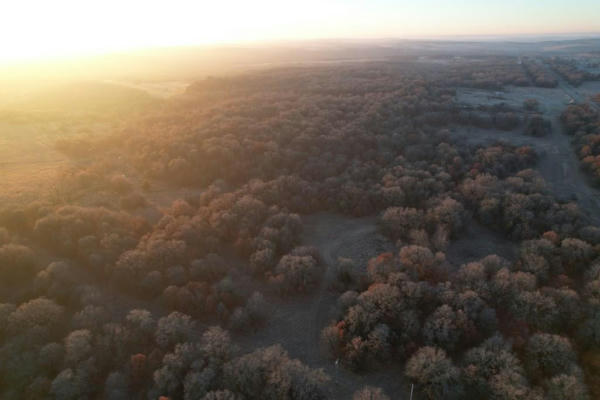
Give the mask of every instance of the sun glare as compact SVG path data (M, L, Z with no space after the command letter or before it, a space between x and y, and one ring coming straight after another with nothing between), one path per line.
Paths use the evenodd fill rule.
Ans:
M309 0L298 2L268 0L244 1L239 0L207 1L173 0L168 2L151 0L115 0L93 1L69 0L6 0L2 5L0 20L0 61L29 59L99 53L141 48L298 39L339 38L403 38L445 35L481 34L584 32L598 31L597 4L584 0L575 7L559 5L546 12L545 4L522 4L520 14L514 15L514 1L468 2L469 13L461 12L465 7L455 7L451 1L427 0L417 3L403 0L392 3L386 0L317 1Z
M600 400L600 0L0 0L0 400L40 399L267 400L520 399Z
M334 7L319 6L320 12L318 16L310 11L316 9L305 4L294 6L276 1L261 1L257 2L233 1L212 2L175 0L167 5L161 2L135 0L126 2L113 0L94 2L72 0L44 1L25 0L12 2L4 7L0 30L4 39L1 47L0 60L15 60L102 52L137 48L265 40L276 37L303 36L298 27L306 28L305 34L311 37L310 24L321 22L336 11Z

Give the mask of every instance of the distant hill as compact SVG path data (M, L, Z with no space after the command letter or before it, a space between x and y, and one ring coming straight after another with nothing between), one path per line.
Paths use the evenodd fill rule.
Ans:
M183 81L190 82L210 75L219 76L266 67L287 65L345 61L386 60L435 54L470 55L502 54L506 55L535 54L553 55L597 51L600 47L600 37L591 35L587 38L558 37L554 36L520 37L515 36L499 37L460 37L444 39L434 38L417 40L413 39L318 40L252 44L158 48L69 59L9 65L0 65L0 80L4 87L34 83L34 87L44 82L66 82L70 80L119 81L141 82L146 81Z
M11 119L15 120L26 119L26 121L51 119L62 117L112 117L129 114L159 103L162 101L142 90L115 84L99 82L85 81L51 86L25 94L16 100L5 104L0 109L0 119L4 120Z

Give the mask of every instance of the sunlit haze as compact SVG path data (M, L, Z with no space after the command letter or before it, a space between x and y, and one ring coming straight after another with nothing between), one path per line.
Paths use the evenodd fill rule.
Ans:
M0 400L44 399L63 400L313 400L475 399L600 400L600 0L0 0Z
M600 3L594 0L568 1L486 1L472 0L452 1L434 0L418 1L362 0L340 1L287 1L261 0L253 1L227 0L215 2L178 0L170 1L114 0L96 1L62 0L53 1L35 0L5 1L0 19L1 61L96 53L147 47L328 38L404 38L462 35L498 35L600 32Z

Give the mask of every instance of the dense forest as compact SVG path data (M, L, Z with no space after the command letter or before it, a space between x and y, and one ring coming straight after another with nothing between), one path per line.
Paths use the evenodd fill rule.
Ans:
M532 83L536 86L550 88L555 88L558 84L557 80L552 76L550 72L546 69L541 64L539 60L527 57L522 59L521 61L526 72Z
M587 103L583 104L569 106L563 113L561 117L565 130L573 139L573 145L583 167L591 176L596 184L600 183L600 115L597 106Z
M268 326L278 302L309 298L322 290L338 298L326 324L318 327L318 343L327 362L356 376L397 367L408 392L389 393L373 384L354 391L353 400L405 398L413 383L417 399L592 399L600 395L600 230L574 202L556 199L536 169L540 154L531 146L506 143L468 144L457 142L449 127L522 131L528 137L543 137L550 131L550 122L538 113L536 100L528 100L521 106L466 106L456 101L457 87L496 90L509 86L554 87L558 83L536 60L494 56L449 65L419 64L405 61L274 69L235 76L203 79L189 86L185 93L131 116L106 135L57 140L56 147L74 162L62 175L58 193L27 203L4 204L0 212L0 397L7 399L165 399L206 400L279 399L308 400L336 398L334 378L318 365L292 357L283 342L249 349L243 338ZM303 241L306 217L320 213L376 218L378 230L394 248L366 261L341 257L331 266L317 248ZM586 168L599 177L599 116L593 107L578 105L567 108L562 120ZM513 258L492 253L464 263L449 259L448 250L474 224L507 240L516 250ZM168 192L167 206L155 207L157 195Z
M586 71L579 68L575 60L558 57L553 57L548 60L549 64L554 71L565 79L570 84L576 87L580 86L584 81L592 81L600 79L600 74L597 74Z

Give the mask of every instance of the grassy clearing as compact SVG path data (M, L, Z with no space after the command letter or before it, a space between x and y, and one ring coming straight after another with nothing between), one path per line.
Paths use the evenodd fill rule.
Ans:
M138 112L160 104L160 100L141 90L112 84L92 82L85 82L47 88L9 102L5 101L0 109L0 176L2 183L0 190L0 200L31 200L37 196L61 196L60 174L74 162L56 148L57 141L68 139L96 137L110 133L123 122ZM78 164L86 161L77 159Z

